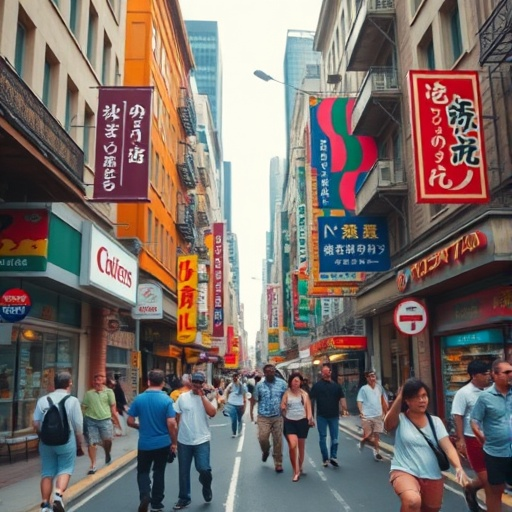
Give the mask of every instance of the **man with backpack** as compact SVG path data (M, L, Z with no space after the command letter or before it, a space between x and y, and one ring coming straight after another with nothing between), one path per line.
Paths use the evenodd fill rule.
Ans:
M33 424L40 437L39 450L41 458L41 493L42 497L41 512L64 512L63 496L73 472L77 453L77 448L81 448L83 441L82 428L83 420L80 403L76 397L70 395L70 391L73 384L71 374L67 372L59 372L54 379L55 390L39 399L36 406L33 417Z

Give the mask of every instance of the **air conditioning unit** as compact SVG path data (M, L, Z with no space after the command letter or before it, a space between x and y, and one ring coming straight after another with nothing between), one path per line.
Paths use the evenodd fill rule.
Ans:
M379 164L379 179L378 186L389 186L395 184L394 167L392 160L380 160L378 166Z

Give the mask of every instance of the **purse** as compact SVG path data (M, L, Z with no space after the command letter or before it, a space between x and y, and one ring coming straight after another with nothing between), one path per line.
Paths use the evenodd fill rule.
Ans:
M434 453L441 471L447 471L450 467L450 463L446 454L441 448L438 441L435 429L433 423L432 419L429 413L427 411L426 415L433 433L436 444L435 444L422 432L420 428L416 425L406 416L406 417L414 426L420 433L424 438Z

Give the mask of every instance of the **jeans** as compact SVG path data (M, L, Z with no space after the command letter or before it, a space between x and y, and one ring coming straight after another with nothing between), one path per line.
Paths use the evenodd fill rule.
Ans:
M137 461L137 480L139 489L140 501L146 497L150 497L151 501L151 507L154 509L160 509L164 507L163 504L165 485L165 472L170 446L152 450L138 450ZM151 487L150 471L153 464L153 484Z
M231 426L233 435L236 435L238 431L240 433L242 429L242 419L244 412L243 406L238 406L227 403L226 405L226 409L231 419Z
M339 427L339 417L327 418L317 415L317 426L319 434L319 444L323 461L327 461L331 458L337 458ZM330 453L330 457L327 448L327 429L328 427L331 440Z
M192 459L194 459L196 469L199 473L199 480L202 485L211 483L212 478L210 462L210 442L208 441L197 445L186 445L178 442L179 481L179 499L186 501L191 500L191 491L190 474Z

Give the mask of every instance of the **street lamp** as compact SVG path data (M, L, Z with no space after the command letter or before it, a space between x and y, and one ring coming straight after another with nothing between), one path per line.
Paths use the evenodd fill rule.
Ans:
M296 87L292 85L282 81L276 79L261 70L255 70L254 75L260 79L266 82L273 81L281 84L291 88L297 91L306 95L311 95L312 93Z

